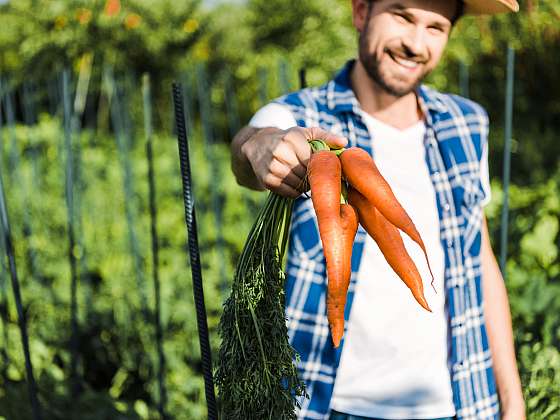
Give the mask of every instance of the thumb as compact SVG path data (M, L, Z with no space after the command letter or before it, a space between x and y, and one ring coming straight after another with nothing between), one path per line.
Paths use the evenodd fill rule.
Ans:
M348 143L347 139L343 137L326 131L318 127L313 127L306 130L306 136L308 141L315 140L322 140L328 145L333 148L341 148L345 147Z

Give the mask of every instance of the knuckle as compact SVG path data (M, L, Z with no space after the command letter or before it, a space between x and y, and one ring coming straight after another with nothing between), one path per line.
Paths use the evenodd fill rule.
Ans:
M265 176L263 180L263 184L269 189L273 188L277 188L279 185L278 178L271 173L269 173L269 174Z

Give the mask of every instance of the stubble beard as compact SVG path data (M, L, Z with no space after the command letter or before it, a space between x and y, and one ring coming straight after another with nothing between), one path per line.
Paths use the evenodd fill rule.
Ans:
M402 83L392 83L386 75L384 75L382 70L380 67L380 62L374 53L370 53L368 47L367 37L369 25L359 34L359 59L366 72L373 81L387 93L397 98L403 97L416 90L430 71L426 70L418 76L416 80L404 86Z

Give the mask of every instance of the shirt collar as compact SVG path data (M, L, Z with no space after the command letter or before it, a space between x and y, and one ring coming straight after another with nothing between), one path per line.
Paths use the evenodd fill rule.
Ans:
M352 89L350 76L355 60L353 59L348 61L335 77L327 85L327 105L330 110L335 113L352 112L359 115L360 105ZM422 110L427 117L433 117L437 114L448 112L447 108L437 92L421 84L416 91Z

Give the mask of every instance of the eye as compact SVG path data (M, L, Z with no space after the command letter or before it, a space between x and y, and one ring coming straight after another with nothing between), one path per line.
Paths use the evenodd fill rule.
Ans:
M436 35L442 34L445 32L443 27L442 27L438 25L432 25L428 27L428 30L432 33Z
M396 20L402 23L407 23L411 22L410 18L406 15L401 13L396 12L398 13L394 13Z

